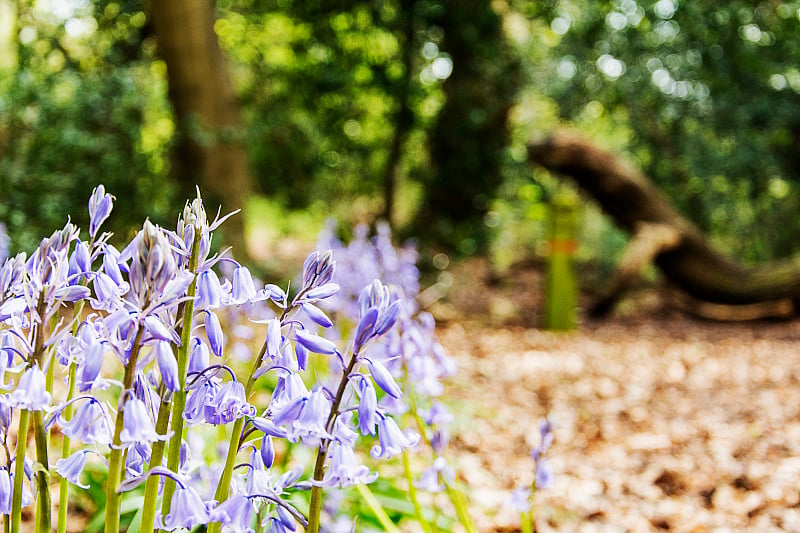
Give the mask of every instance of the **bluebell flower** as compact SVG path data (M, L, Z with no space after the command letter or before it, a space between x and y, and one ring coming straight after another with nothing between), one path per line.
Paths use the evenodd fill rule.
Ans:
M104 347L101 342L92 342L87 348L83 362L77 367L76 382L79 392L83 393L89 391L98 383L102 389L104 384L103 380L98 381L103 361Z
M216 356L221 357L224 349L224 335L219 320L215 314L210 311L206 311L205 315L205 329L211 350Z
M218 391L220 387L218 383L212 380L206 380L200 387L191 391L186 403L183 416L186 421L191 425L205 422L205 414L206 406L212 406L209 412L214 413L213 405Z
M428 492L437 493L446 490L446 484L452 484L455 480L455 474L453 470L447 463L443 457L437 457L433 462L431 466L425 469L421 475L418 481L415 482L415 486L420 489Z
M255 533L251 526L254 509L253 505L248 498L240 494L233 494L226 500L210 511L211 521L219 522L223 525L225 530L234 533Z
M378 428L379 444L372 447L370 454L374 459L381 458L389 458L395 455L402 453L403 449L416 445L419 440L419 435L411 431L407 434L402 432L392 417L384 416L378 424Z
M536 488L539 489L551 488L554 482L554 473L552 465L547 458L541 458L536 462L535 477Z
M150 463L151 453L151 449L148 444L140 443L135 443L127 449L127 453L125 455L125 469L128 477L133 477L142 475L144 470L144 465Z
M323 391L320 389L312 391L308 399L304 404L300 413L293 422L289 430L288 439L292 442L297 442L298 439L302 439L306 444L315 445L321 440L331 438L326 426L328 417L330 413L332 404Z
M168 437L157 434L153 421L144 402L137 398L133 397L128 399L123 408L123 428L120 434L120 441L124 448L137 443L148 443L160 440L164 440Z
M82 241L78 241L69 259L68 267L69 283L72 284L78 284L82 279L86 279L86 274L91 271L91 259L88 245Z
M275 450L272 435L266 433L262 439L260 448L259 448L262 461L263 461L265 468L270 469L274 463L275 455Z
M227 424L243 416L253 416L256 412L255 408L247 402L244 387L240 382L232 381L224 384L218 389L212 402L205 405L204 414L206 422L214 425Z
M378 405L376 392L371 382L368 378L361 377L358 381L359 402L357 411L358 415L359 429L363 435L374 435L376 426L380 419L377 409Z
M195 337L191 339L189 357L187 372L190 374L200 373L210 365L210 356L208 347L199 338Z
M402 391L390 373L382 363L376 360L370 359L368 362L371 376L372 376L378 386L391 397L398 399L402 396Z
M306 302L301 304L301 308L308 318L323 328L328 328L334 324L324 311L313 304L308 302Z
M13 476L11 476L6 468L0 468L0 514L5 515L10 515L12 507L12 485L11 480Z
M179 483L176 488L171 500L170 512L164 517L157 516L158 527L162 529L171 530L182 528L191 530L199 525L207 524L211 518L210 510L214 508L205 503L195 489L189 486L186 486Z
M371 307L361 316L357 325L354 346L354 352L359 353L362 347L373 335L374 328L380 311L375 307Z
M333 446L330 461L323 480L322 485L328 487L347 487L355 485L372 483L379 475L375 472L370 472L369 468L357 461L354 451L350 446L341 444L337 442Z
M113 196L106 193L103 185L98 185L93 191L88 203L88 207L90 218L89 232L92 237L96 237L99 228L109 215L113 207Z
M199 310L213 309L219 307L223 299L226 295L222 289L218 276L213 270L207 269L200 273L197 278L195 307Z
M250 271L245 267L240 265L234 269L231 292L227 304L232 305L241 305L247 303L251 303L265 299L269 296L262 291L261 293L257 292Z
M152 314L145 317L143 322L148 335L148 340L152 340L152 339L171 342L176 345L180 346L181 342L179 337L174 328L168 326L156 315Z
M295 330L294 334L296 341L303 345L303 347L312 352L327 355L331 355L337 353L336 345L332 342L317 335L309 333L304 330Z
M107 275L120 289L121 294L127 293L129 286L122 276L119 260L120 253L113 246L106 244L103 249L102 261L103 269L102 267L103 273Z
M532 508L532 504L530 500L531 496L531 487L521 486L515 488L512 494L509 504L512 508L521 513L528 513Z
M11 394L9 398L9 403L14 407L31 411L41 411L50 406L51 396L46 390L45 383L45 377L43 373L35 363L25 371L19 380L17 387Z
M179 390L180 386L178 372L178 365L170 344L166 342L160 341L154 344L153 350L156 355L156 359L163 384L167 390L174 392Z
M112 428L109 414L101 402L93 398L88 398L87 402L82 402L76 409L71 419L66 422L59 420L59 425L63 434L74 440L79 440L85 444L93 444L110 445L112 441Z
M89 485L80 483L80 476L86 463L86 456L89 450L80 450L65 458L59 459L55 464L54 469L61 477L83 489L88 489Z

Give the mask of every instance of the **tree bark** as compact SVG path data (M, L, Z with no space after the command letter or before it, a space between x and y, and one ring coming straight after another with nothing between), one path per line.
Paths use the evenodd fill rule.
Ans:
M193 196L194 183L199 183L208 200L222 203L223 212L242 208L251 190L251 181L245 148L242 141L242 121L239 107L229 75L227 61L220 48L214 29L214 6L212 0L183 0L165 1L153 0L148 4L152 27L157 40L159 51L167 66L170 99L174 107L178 137L172 172L187 192ZM244 245L243 216L237 215L224 225L226 241L234 246L234 253L240 258L248 253Z
M625 229L632 232L642 223L659 224L675 229L681 238L676 245L657 254L654 263L670 281L693 298L710 303L744 305L788 299L793 300L795 309L800 301L800 255L756 266L748 266L738 263L712 247L703 234L691 223L674 210L669 203L645 176L615 155L569 135L560 134L541 142L532 142L527 146L530 160L551 171L569 176L585 191L592 195L606 213Z

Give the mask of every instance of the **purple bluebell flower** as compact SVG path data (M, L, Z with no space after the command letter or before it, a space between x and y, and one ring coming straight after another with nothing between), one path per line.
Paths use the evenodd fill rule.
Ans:
M299 416L295 419L288 436L290 441L295 442L299 438L309 445L313 445L322 439L332 438L326 429L327 419L330 413L332 404L325 394L321 389L312 391Z
M234 494L210 511L211 521L223 523L224 529L233 533L255 533L251 526L254 508L249 499L241 494Z
M373 335L374 328L380 311L374 307L370 307L360 318L356 330L356 334L354 344L354 352L360 352L361 348Z
M522 486L514 488L509 504L512 508L521 513L527 513L533 508L530 500L531 496L531 491L530 487Z
M104 347L102 343L94 341L89 345L82 363L78 367L76 377L76 382L79 392L83 393L89 391L97 384L103 385L102 380L98 383L98 379L103 361Z
M336 345L332 342L317 335L309 333L304 330L296 330L294 333L296 341L303 345L307 349L312 352L327 355L335 354L337 351Z
M46 391L45 384L45 377L43 373L35 363L25 371L19 381L16 389L11 394L9 398L9 403L14 407L31 411L40 411L45 409L50 405L51 395Z
M552 488L554 481L554 471L551 462L546 458L541 458L537 461L535 471L535 478L536 488L539 489Z
M171 346L168 342L160 341L155 343L153 350L156 355L156 359L161 377L163 383L167 390L174 392L180 390L177 361L173 352Z
M249 467L247 474L245 488L248 495L263 494L269 494L274 492L271 482L269 470L264 463L260 452L253 446L250 455L248 463Z
M13 477L6 468L0 468L0 514L5 515L10 515L12 508L12 486L11 479Z
M125 469L128 477L133 477L142 475L144 470L144 465L150 462L151 454L151 449L149 445L144 443L135 443L127 449Z
M151 315L144 317L144 325L147 331L149 339L153 339L171 342L179 346L181 344L179 335L175 332L174 328L169 327L156 315Z
M221 357L224 349L224 336L218 317L212 311L206 311L205 322L205 329L211 350L216 356Z
M270 469L274 463L275 455L275 450L272 435L265 433L261 443L260 450L261 457L264 464L265 468Z
M98 185L93 191L88 203L88 207L90 218L90 227L89 231L92 238L96 237L99 228L109 215L113 207L113 196L106 193L103 185Z
M368 362L371 376L372 376L378 386L391 397L398 399L402 396L402 391L390 373L382 363L376 360L370 359Z
M109 445L112 441L112 431L110 417L102 403L93 398L88 398L87 402L82 402L76 409L71 419L65 422L59 421L62 433L74 440L79 440L85 444L92 444Z
M191 391L186 403L183 416L186 421L191 425L205 422L205 412L207 406L210 406L210 412L214 413L214 402L217 395L220 385L212 380L205 380L201 386Z
M256 412L255 408L247 402L244 387L240 382L232 381L224 384L218 389L212 402L205 405L204 414L206 422L214 425L227 424L243 416L254 416Z
M358 383L359 398L358 411L358 415L359 429L362 435L374 435L376 426L380 419L377 409L378 405L376 392L371 382L368 378L360 377Z
M307 302L301 304L301 308L308 318L323 328L327 328L332 327L333 323L326 313L318 307L311 303Z
M211 518L210 510L214 508L204 502L194 488L179 483L172 497L171 502L170 513L161 519L161 516L157 517L158 527L162 529L171 530L182 528L191 530L199 525L207 524Z
M213 309L219 307L224 296L226 296L222 289L218 276L213 270L209 269L198 274L197 281L197 285L195 305L198 310Z
M121 298L127 291L128 287L127 284L123 285L119 285L107 274L100 272L93 275L92 283L94 290L95 298L90 301L94 308L99 310L114 311L122 306Z
M443 457L437 457L431 466L425 469L418 480L414 483L417 488L428 492L437 493L446 490L446 484L452 484L455 480L455 474L453 470L447 463Z
M419 440L419 435L411 431L406 434L402 432L392 417L384 416L378 424L378 428L379 444L372 447L370 454L374 459L381 458L389 458L395 455L402 453L403 449L416 445Z
M131 396L125 404L123 408L123 428L120 434L120 441L123 446L127 447L136 443L147 443L159 440L165 440L166 436L157 434L153 421L144 402L137 398Z
M86 463L86 456L89 450L80 450L65 458L59 459L56 463L54 467L55 472L59 474L62 478L79 487L84 489L88 489L89 485L80 484L80 476Z
M328 487L347 487L355 485L372 483L379 475L375 472L370 472L369 468L357 461L354 451L350 446L341 444L337 442L333 446L330 461L323 480L322 485Z
M123 278L119 262L120 253L113 246L106 244L104 247L102 260L103 268L103 272L119 287L122 294L124 294L128 291L129 287L128 283Z
M91 271L91 259L88 245L82 241L78 241L74 250L69 259L69 265L68 272L71 285L72 284L77 284L81 280L86 278L86 274Z
M187 372L190 374L201 372L210 365L210 356L208 347L199 338L194 337L191 342L190 352Z
M0 395L0 433L7 435L10 428L13 416L13 411L12 406L9 404L7 395Z
M259 295L256 290L250 271L245 267L240 265L234 271L233 275L232 288L230 296L230 303L234 305L239 305L257 300L259 299Z

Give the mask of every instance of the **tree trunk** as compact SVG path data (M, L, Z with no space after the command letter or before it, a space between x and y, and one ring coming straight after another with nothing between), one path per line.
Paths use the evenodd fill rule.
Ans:
M214 6L212 0L186 0L164 1L152 0L149 5L152 27L158 42L159 52L167 65L170 98L175 111L178 139L173 165L173 174L183 186L187 194L194 195L194 184L199 182L209 207L220 201L224 212L242 208L250 192L251 184L246 151L242 141L242 123L239 106L230 81L227 62L220 48L214 29ZM236 215L223 226L227 243L234 246L234 254L238 257L246 256L247 252L244 243L242 215Z
M774 301L789 298L797 305L800 301L800 255L753 267L739 264L713 248L698 229L674 210L668 202L646 177L609 152L599 149L582 140L561 134L542 142L532 142L527 146L530 160L548 169L572 177L580 187L594 197L604 211L626 230L633 231L641 223L659 224L674 228L681 237L675 246L656 254L655 263L669 280L692 297L705 302L740 305Z

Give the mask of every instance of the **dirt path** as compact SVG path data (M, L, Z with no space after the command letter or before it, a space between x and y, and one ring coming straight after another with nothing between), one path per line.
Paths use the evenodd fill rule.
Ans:
M800 531L800 322L733 324L700 323L675 314L668 317L616 320L585 325L577 333L555 334L524 327L488 327L468 320L449 323L440 328L440 340L461 366L448 395L457 403L457 438L451 445L464 480L469 484L481 531L518 531L518 515L505 505L515 484L529 483L533 472L529 449L538 443L538 420L548 412L556 424L555 443L549 453L557 476L554 488L537 493L539 531Z

